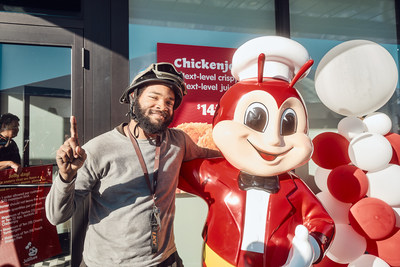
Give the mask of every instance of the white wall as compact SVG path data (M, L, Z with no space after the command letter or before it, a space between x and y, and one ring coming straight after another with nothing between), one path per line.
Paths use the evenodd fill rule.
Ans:
M178 252L183 261L185 267L202 267L202 252L203 240L201 235L207 214L208 210L207 204L201 198L185 193L177 194L176 201L176 211L174 224L175 240Z

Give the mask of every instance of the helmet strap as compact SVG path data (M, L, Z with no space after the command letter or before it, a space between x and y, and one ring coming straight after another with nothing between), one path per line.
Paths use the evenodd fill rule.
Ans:
M133 130L133 134L135 138L138 138L140 133L139 126L140 128L139 122L135 113L134 114L135 105L135 101L138 97L138 90L136 90L133 92L134 93L129 95L129 110L127 114L128 115L129 115L130 120L134 120L136 123Z
M138 138L140 133L139 130L139 128L140 126L138 121L137 123L134 127L133 132L134 137L137 138Z
M134 113L135 101L136 100L138 96L137 95L137 91L139 90L135 90L133 93L128 96L129 98L129 110L127 114L128 116L129 114L129 118L135 120L137 123L136 116Z

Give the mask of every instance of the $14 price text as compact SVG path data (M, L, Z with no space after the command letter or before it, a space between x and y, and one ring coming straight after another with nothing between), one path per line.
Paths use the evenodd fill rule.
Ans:
M216 110L218 105L216 104L197 104L197 110L200 110L203 116L210 115L210 116L214 116Z

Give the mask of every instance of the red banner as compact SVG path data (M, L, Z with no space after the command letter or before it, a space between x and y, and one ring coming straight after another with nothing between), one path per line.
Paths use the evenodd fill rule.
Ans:
M22 174L17 174L12 170L8 170L0 171L0 266L28 266L46 259L61 253L61 249L56 228L48 222L45 213L45 198L49 191L52 180L52 165L23 168Z
M174 120L171 126L173 127L186 122L193 122L212 123L213 116L219 100L226 90L236 82L231 73L231 63L233 54L236 49L230 48L213 47L159 43L157 43L157 62L171 62L178 70L183 72L188 91L188 93L185 97L182 105L176 110Z

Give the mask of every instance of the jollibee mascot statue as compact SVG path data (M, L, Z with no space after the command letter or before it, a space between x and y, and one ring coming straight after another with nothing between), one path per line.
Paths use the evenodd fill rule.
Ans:
M308 135L308 127L306 107L300 95L293 86L300 79L307 75L313 62L309 57L307 50L297 42L283 37L265 36L250 40L237 49L232 59L232 74L238 81L221 98L214 117L212 134L215 144L222 153L223 158L199 159L184 163L181 170L180 189L199 196L205 200L209 208L204 230L203 266L213 267L236 266L310 266L322 259L334 236L335 227L332 219L312 192L292 170L309 161L313 150L312 142Z

